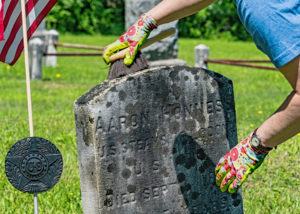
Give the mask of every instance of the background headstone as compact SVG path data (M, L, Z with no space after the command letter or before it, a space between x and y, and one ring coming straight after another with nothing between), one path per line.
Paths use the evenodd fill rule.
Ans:
M198 45L194 48L195 63L195 67L198 67L207 69L207 63L204 61L209 58L209 56L210 48L203 44L200 44Z
M55 68L57 63L57 56L47 56L43 57L45 52L46 53L57 53L57 48L56 50L55 42L58 42L59 34L56 30L46 30L45 27L45 22L42 22L39 29L34 33L29 41L30 61L30 67L31 79L42 79L42 65L51 67ZM41 62L44 61L44 63Z
M45 36L46 51L44 52L49 53L57 53L57 50L55 45L53 44L56 42L58 42L59 36L59 35L58 31L54 30L48 30ZM55 68L57 63L57 56L45 56L44 63L45 66L51 67Z
M42 59L44 51L43 50L44 46L43 42L40 38L36 37L35 38L30 40L29 43L30 62L30 77L33 81L34 80L42 79Z
M151 214L233 213L234 214L243 213L242 199L240 191L234 194L222 193L215 183L214 169L219 159L237 143L233 89L232 81L216 73L198 68L185 66L175 66L173 67L163 67L146 70L121 78L101 83L76 100L74 105L76 125L78 154L82 195L83 209L84 213L122 214L126 213Z
M167 38L153 44L142 51L147 57L148 59L152 61L168 59L177 59L178 53L178 33L177 33ZM135 23L142 14L147 12L160 2L162 0L125 0L125 28L128 29ZM172 27L177 29L178 21L173 21L173 22L159 26L158 28L152 31L149 38L153 37L163 30L167 29Z

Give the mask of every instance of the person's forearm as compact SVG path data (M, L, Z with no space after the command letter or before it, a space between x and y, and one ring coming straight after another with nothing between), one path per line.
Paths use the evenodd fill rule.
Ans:
M163 0L163 1L153 8L148 12L156 21L158 25L164 24L173 21L193 14L208 6L216 0Z

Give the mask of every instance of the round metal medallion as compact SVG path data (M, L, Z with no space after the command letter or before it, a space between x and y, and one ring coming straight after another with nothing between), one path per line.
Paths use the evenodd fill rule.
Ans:
M29 193L34 194L40 193L48 190L52 188L59 180L62 173L63 167L63 160L60 151L56 147L56 146L49 141L45 139L37 137L29 137L21 140L14 144L7 154L5 161L5 168L7 177L11 184L20 191Z

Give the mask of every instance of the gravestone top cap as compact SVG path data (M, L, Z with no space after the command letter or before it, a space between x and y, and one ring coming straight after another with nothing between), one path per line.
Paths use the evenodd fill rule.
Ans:
M177 65L175 66L160 66L152 68L142 70L138 72L121 77L111 80L106 80L92 88L76 100L74 104L77 105L84 105L89 103L90 102L94 101L102 95L105 90L110 90L108 89L112 88L112 91L115 85L126 81L130 81L144 74L150 75L155 72L168 72L171 68L173 71L173 75L174 75L180 71L185 70L187 70L192 73L195 77L195 78L199 78L199 72L204 69L183 65ZM220 74L212 72L213 71L205 70L208 72L219 79L222 79L222 81L225 81L232 85L232 81L226 77Z

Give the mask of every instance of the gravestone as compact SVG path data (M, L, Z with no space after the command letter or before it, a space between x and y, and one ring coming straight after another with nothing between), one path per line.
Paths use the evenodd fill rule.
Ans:
M195 67L198 67L207 69L207 64L205 60L209 58L209 56L210 48L203 44L201 44L197 45L194 49L195 63Z
M42 59L44 51L43 50L44 46L43 42L40 38L36 37L33 39L29 40L29 44L30 62L30 78L31 80L35 80L42 79Z
M243 213L241 190L233 194L223 193L215 183L214 169L219 159L237 143L234 100L232 81L214 72L199 68L184 66L177 66L169 67L165 66L141 71L124 77L101 83L93 88L74 102L76 126L78 155L81 185L83 208L84 213L119 214L162 214Z
M173 35L160 41L155 43L148 47L142 50L142 53L147 56L147 58L151 61L171 59L174 59L173 65L176 63L184 63L177 59L178 53L178 33ZM128 29L135 23L142 14L147 12L160 2L162 0L125 0L125 28ZM159 26L158 28L152 31L149 37L150 38L156 35L162 31L169 28L178 28L178 21L173 21L173 22Z

